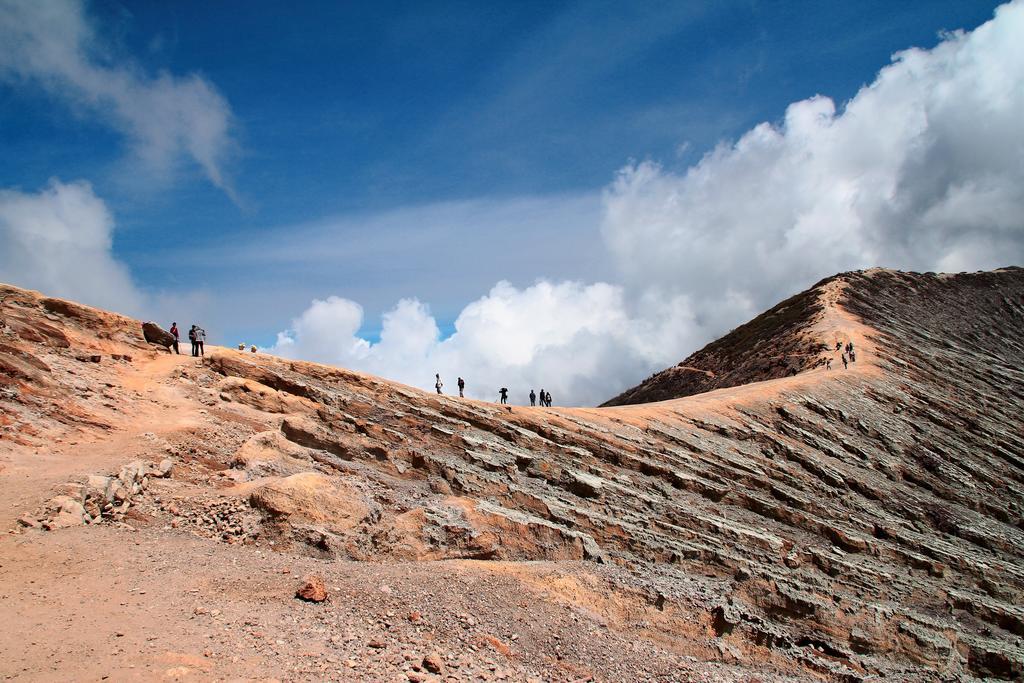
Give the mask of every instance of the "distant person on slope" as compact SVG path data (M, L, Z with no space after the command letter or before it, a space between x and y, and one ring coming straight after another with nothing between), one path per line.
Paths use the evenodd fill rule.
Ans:
M199 353L198 352L199 347L198 346L196 327L197 326L193 324L188 332L188 336L191 343L191 355L194 357L198 357Z
M536 406L536 393L531 389L529 396L531 406Z
M539 404L542 408L545 404L545 390L542 388L540 391L538 398L539 398Z
M500 398L500 402L502 405L507 404L507 400L508 388L503 387L499 390Z
M199 353L200 357L205 355L204 346L206 336L206 332L203 328L196 326L196 334Z
M465 379L458 377L457 382L459 393L459 398L464 398Z
M179 332L177 327L176 322L172 322L169 332L170 331L174 338L173 347L176 354L180 354L178 342L179 342Z
M552 398L550 392L546 392L544 400L545 404L548 408L552 406Z
M848 368L848 362L846 354L845 353L841 355L842 362L845 370Z
M436 373L435 376L436 380L435 384L435 388L438 395L442 394L442 390L443 384L440 379L439 374L440 373Z

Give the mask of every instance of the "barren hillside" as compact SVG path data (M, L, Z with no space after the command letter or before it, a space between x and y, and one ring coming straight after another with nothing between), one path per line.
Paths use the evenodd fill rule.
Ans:
M1010 269L971 275L919 275L877 270L836 276L789 300L683 362L693 368L626 393L624 403L697 394L660 403L591 409L512 408L429 393L346 370L217 348L201 360L156 351L142 342L139 322L11 287L0 288L0 528L12 530L0 540L0 674L21 680L85 679L480 680L718 681L1014 679L1024 675L1024 426L1020 417L1024 396L1024 270ZM293 597L306 574L323 576L328 600L313 604ZM858 360L844 371L835 342L854 341Z

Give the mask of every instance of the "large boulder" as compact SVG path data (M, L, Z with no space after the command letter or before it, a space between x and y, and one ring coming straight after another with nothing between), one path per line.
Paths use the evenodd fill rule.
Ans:
M253 507L278 520L291 523L302 522L311 522L335 532L347 530L373 516L373 505L361 491L342 480L315 472L304 472L279 479L273 479L255 489L250 495L250 502Z
M148 321L142 324L143 332L145 340L149 343L157 344L168 348L172 346L175 340L172 334L162 328L154 322Z
M286 476L309 470L311 460L307 449L289 441L278 431L267 431L255 434L242 444L232 457L232 467L244 469L249 480L269 476Z

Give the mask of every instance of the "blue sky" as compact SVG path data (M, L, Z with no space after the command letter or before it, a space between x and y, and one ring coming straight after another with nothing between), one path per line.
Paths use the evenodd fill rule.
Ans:
M942 31L974 28L992 17L996 2L744 2L292 3L123 2L51 3L58 13L76 8L89 31L82 59L141 84L198 78L223 102L227 112L214 166L225 178L218 183L189 152L158 152L156 163L140 163L139 112L124 114L120 124L82 92L69 96L14 53L0 89L0 188L38 193L52 179L87 182L112 217L113 256L143 292L160 296L162 314L176 293L185 291L220 337L270 343L312 299L335 295L356 300L366 309L361 330L376 341L382 313L406 296L424 301L447 333L462 310L501 279L523 288L540 279L615 282L620 275L601 240L602 194L629 163L655 160L666 173L683 174L719 143L737 140L760 122L780 123L789 105L821 93L841 105L870 83L898 50L935 47ZM2 0L0 15L16 16L34 3ZM18 32L20 17L5 29Z

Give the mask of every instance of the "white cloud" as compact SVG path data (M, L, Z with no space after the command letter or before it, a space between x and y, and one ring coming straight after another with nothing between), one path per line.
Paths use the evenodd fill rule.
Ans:
M199 165L211 181L234 198L233 190L225 175L224 164L233 147L230 136L231 110L223 96L204 77L194 74L179 78L163 71L153 78L131 61L113 62L109 50L87 18L82 1L52 2L25 0L0 0L0 81L36 84L79 111L94 113L128 136L134 153L153 174L164 175L171 173L183 158L189 158Z
M128 269L111 256L113 220L103 201L94 194L90 185L82 181L66 184L51 179L51 183L37 194L10 190L0 190L0 280L39 290L49 295L65 297L125 312L142 311L142 296L131 279Z
M270 351L350 366L428 388L438 370L451 391L456 374L466 377L473 396L494 399L498 387L508 386L519 403L531 387L545 386L560 403L595 403L609 397L820 277L844 270L879 265L926 270L985 269L1020 261L1024 253L1024 46L1024 1L1000 7L994 20L971 32L947 34L933 50L913 49L901 53L839 111L829 98L818 96L789 105L782 123L760 123L733 144L722 144L681 175L649 162L627 165L604 193L603 237L621 275L621 285L540 282L521 290L502 282L461 312L453 336L441 340L435 321L419 301L404 300L386 316L379 344L358 337L363 309L342 298L315 302Z
M691 295L699 313L714 314L723 291L749 299L752 313L819 278L838 271L879 265L922 270L952 270L989 268L1021 261L1024 251L1024 55L1024 3L1000 7L996 19L969 33L948 34L935 49L903 51L839 112L831 100L820 96L790 104L780 125L759 124L732 145L721 145L680 176L649 162L627 166L605 193L604 236L629 286L659 288Z
M174 319L201 322L213 340L219 334L218 320L212 313L218 303L205 291L196 287L185 291L143 290L134 281L127 266L114 257L112 247L115 223L105 203L85 180L65 183L53 178L47 186L35 193L9 189L0 191L0 281L40 291L46 295L60 297L145 319L157 319L166 327Z
M666 308L667 318L631 319L620 287L602 283L586 285L574 282L553 283L541 281L523 290L501 281L488 294L467 306L456 320L454 334L442 340L436 322L422 303L408 298L384 315L380 341L372 344L356 335L362 323L362 310L356 303L337 297L315 302L278 339L271 351L288 357L314 359L360 369L418 386L432 386L434 373L440 373L449 392L455 391L455 379L460 375L467 379L467 396L494 400L500 387L510 387L512 403L526 403L529 389L546 389L559 402L597 402L606 398L609 386L625 377L636 377L663 360L662 344L669 349L694 341L676 338L694 328L684 304Z

